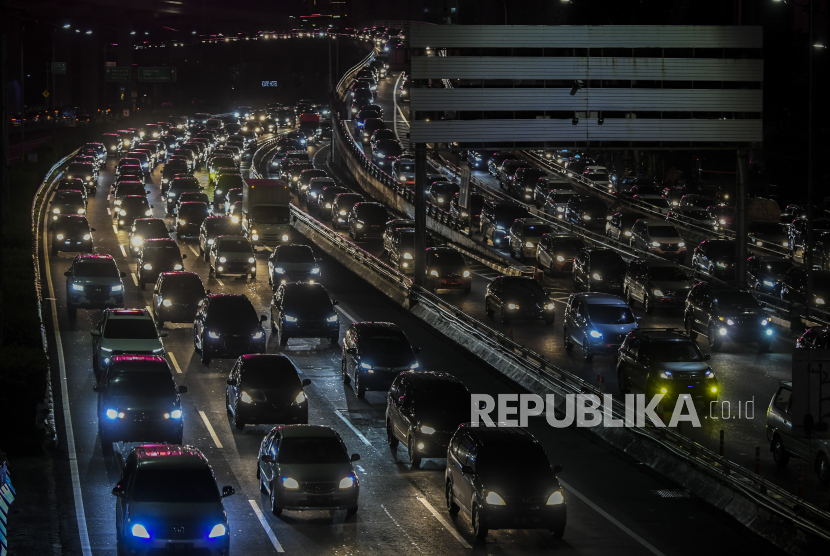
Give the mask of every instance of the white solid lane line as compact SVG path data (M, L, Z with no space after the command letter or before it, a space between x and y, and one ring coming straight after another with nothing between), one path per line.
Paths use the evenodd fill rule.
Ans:
M182 371L177 361L177 360L172 352L168 352L168 354L175 369L176 369L177 373L182 374Z
M223 447L220 441L208 419L204 411L199 410L199 413L205 425L217 448L222 449Z
M344 416L338 411L340 410L335 409L335 414L354 432L363 443L377 451L377 450L365 436Z
M109 207L107 207L107 213L110 217L111 215L111 211Z
M221 285L220 286L224 288L225 286L225 284L218 278L216 278L217 282Z
M79 537L83 556L91 556L92 554L85 515L78 463L77 459L68 388L67 375L58 318L57 305L51 275L49 256L47 225L48 219L44 219L43 232L45 269L51 306L52 322L61 381L60 385L66 438L75 508Z
M188 246L191 251L195 256L199 257L201 256L194 246L192 245L188 245Z
M134 282L137 287L139 286L139 283L136 274L133 272L131 272L131 275Z
M350 322L355 323L353 322L357 322L359 321L348 312L340 306L335 306L336 310L343 314Z
M118 233L118 230L117 225L113 224L113 228L114 232L116 235L117 237Z
M263 514L256 501L252 499L248 500L267 535L275 549L280 553L284 552L282 547L269 524L267 522Z
M123 244L120 244L119 246L122 253L125 259L126 257L127 259L127 254L125 248Z
M650 552L656 556L665 556L665 554L649 543L644 539L601 508L590 500L584 495L577 491L559 478L559 483L568 491L574 495L602 516L639 543Z
M441 515L438 512L425 498L419 496L415 496L428 510L462 545L464 548L471 549L473 548L449 522Z

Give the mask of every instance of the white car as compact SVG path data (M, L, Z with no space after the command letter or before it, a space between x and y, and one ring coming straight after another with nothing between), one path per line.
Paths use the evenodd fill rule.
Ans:
M210 249L208 259L211 273L218 277L224 274L251 276L252 280L256 280L256 264L255 251L248 239L243 236L220 236L216 238Z
M111 360L113 355L125 354L146 355L159 355L164 356L165 351L160 338L168 336L166 331L157 331L153 317L147 309L106 309L95 328L91 329L93 354L93 369L99 383Z
M605 188L610 192L614 191L612 183L606 167L590 165L591 166L586 166L583 172L583 177L595 183L598 187Z

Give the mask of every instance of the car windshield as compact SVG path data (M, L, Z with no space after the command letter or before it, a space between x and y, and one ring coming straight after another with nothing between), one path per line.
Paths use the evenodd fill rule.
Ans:
M679 215L684 216L689 218L700 219L705 219L709 218L709 214L702 210L685 210L678 213Z
M388 218L388 214L385 208L381 205L371 203L373 204L363 204L358 207L358 218L380 223L385 223Z
M519 465L523 476L538 479L542 476L553 475L548 459L541 447L534 444L524 443L509 443L507 444L493 445L489 450L485 445L476 456L476 471L494 478L514 475Z
M148 318L108 318L102 337L109 339L133 339L148 340L157 339L158 337L154 322Z
M720 307L744 307L749 306L754 307L758 305L756 300L749 292L741 291L737 291L733 292L719 292L714 302Z
M256 224L256 222L263 224L285 224L289 222L290 216L290 208L286 206L259 205L251 208L250 216Z
M156 397L171 396L173 393L173 388L174 384L169 371L165 369L163 373L158 371L150 372L124 372L116 374L110 381L108 387L108 394L115 396L146 397Z
M707 254L710 256L717 256L722 257L726 256L735 257L735 245L731 242L710 242L707 246Z
M587 179L595 181L610 181L607 173L602 173L599 172L595 173L590 173L586 175Z
M595 324L632 324L637 321L628 306L602 305L588 305L588 312L592 322Z
M547 224L536 224L534 225L525 225L523 228L523 235L526 237L540 237L544 234L554 232L551 226Z
M244 385L251 388L268 389L287 388L299 390L300 382L297 372L293 365L283 358L277 359L270 357L259 360L250 360L246 361L241 374L241 380Z
M234 235L238 230L238 225L233 223L230 218L222 218L220 219L207 221L206 230L208 234L213 236L224 235Z
M108 277L115 278L120 277L117 267L112 260L96 261L87 261L83 260L76 263L74 274L80 277Z
M711 214L715 216L728 217L732 217L734 214L734 209L730 207L712 207L709 209Z
M441 389L437 389L423 390L417 389L413 398L414 404L418 409L427 408L449 413L464 412L468 412L471 404L471 395L465 388L451 385L440 384Z
M58 223L54 228L65 233L74 234L89 233L89 227L86 219L68 219Z
M223 239L218 246L217 251L222 252L252 252L252 248L247 239Z
M753 226L751 231L757 236L782 235L786 235L787 231L786 226L780 223L758 223Z
M443 266L467 266L462 256L459 252L452 250L437 250L430 253L430 264L437 264Z
M238 175L227 175L218 177L217 182L217 188L226 190L232 188L241 187L243 184L243 178Z
M504 279L504 292L507 293L511 291L534 295L535 296L539 295L544 296L545 294L544 290L537 280L525 278L508 278L510 277Z
M780 260L778 261L765 261L761 263L760 268L762 272L773 274L784 274L790 270L793 266L792 262L787 260Z
M213 159L212 164L215 167L228 167L232 168L236 166L235 162L234 162L233 158L227 157L217 157Z
M299 311L302 317L304 311L312 314L325 309L333 310L332 304L326 292L321 288L316 287L312 288L303 287L286 289L285 300L285 308L289 310Z
M680 268L667 266L668 267L661 266L649 268L648 275L651 280L664 281L686 281L690 278Z
M575 193L558 193L560 194L555 194L550 197L550 199L553 203L557 203L562 204L567 203L569 199L575 195Z
M602 270L608 272L619 272L621 275L625 273L626 265L624 261L615 253L593 253L591 256L591 264L592 270ZM611 278L615 278L612 275Z
M415 166L413 162L402 162L399 166L399 171L403 173L414 173L415 171Z
M169 194L175 196L181 195L184 192L199 192L200 190L198 183L194 183L187 180L182 182L174 182L170 189Z
M314 263L315 259L311 248L307 246L285 246L277 248L275 261L282 263Z
M240 324L246 326L252 325L260 322L250 301L245 298L237 297L220 298L213 298L208 309L208 320L224 324L230 327L235 324Z
M649 235L653 237L681 237L677 230L674 226L662 225L656 226L649 226L648 231Z
M212 473L207 467L198 469L184 469L150 465L140 467L136 475L133 490L133 500L137 502L150 502L184 504L219 502L220 498L219 491Z
M390 355L404 353L411 354L412 350L408 340L402 333L397 333L390 331L386 333L379 332L369 336L363 335L361 338L361 350L365 353L386 354Z
M199 277L195 275L187 274L173 276L167 276L162 283L162 291L165 297L172 295L178 295L187 294L188 297L196 297L200 298L204 297L205 293L204 287Z
M646 354L652 362L690 362L703 361L702 355L694 342L687 340L674 340L670 341L654 342L648 343Z
M585 246L583 241L579 239L554 239L552 243L551 248L555 250L570 251L577 251Z
M146 197L127 197L122 200L121 207L125 209L133 209L137 210L140 209L149 208L149 206Z
M277 464L337 464L348 463L349 459L340 441L333 437L310 437L306 438L291 437L280 440L277 455Z
M146 194L145 186L143 184L136 182L122 182L117 186L116 193L116 198L120 198L129 195L140 195L142 196Z

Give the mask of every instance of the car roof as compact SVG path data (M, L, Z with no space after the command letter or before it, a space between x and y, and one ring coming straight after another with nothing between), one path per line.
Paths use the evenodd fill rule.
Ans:
M642 259L641 262L650 268L659 267L680 267L677 263L665 259L657 258L651 257L653 258Z
M612 294L592 292L590 293L582 293L574 294L583 300L589 305L604 305L623 306L627 306L624 300L617 296Z
M692 342L692 340L682 332L671 329L650 330L648 329L636 329L629 333L637 336L641 336L653 340L684 340Z
M191 446L186 446L159 444L145 444L132 449L137 453L139 466L147 465L151 465L155 468L160 467L175 469L191 469L195 470L200 469L209 468L207 460L198 448Z
M428 371L405 371L399 374L404 377L411 383L420 384L429 383L446 383L450 382L464 385L458 378L446 372Z
M486 445L490 443L496 444L500 442L530 444L537 443L536 439L525 429L518 427L472 427L470 423L462 423L459 428L464 430L471 436L476 439L479 445Z
M114 261L113 257L108 254L80 254L76 256L76 260L91 260L110 261Z
M640 219L639 221L643 223L647 226L654 226L658 225L665 226L673 226L673 224L669 223L664 220L660 219Z
M146 309L141 309L133 308L131 309L108 309L104 310L108 313L110 319L124 319L147 318L152 318L148 310Z
M330 427L322 425L283 425L276 428L281 431L283 437L290 438L306 438L310 437L325 438L337 438L338 436L336 432Z

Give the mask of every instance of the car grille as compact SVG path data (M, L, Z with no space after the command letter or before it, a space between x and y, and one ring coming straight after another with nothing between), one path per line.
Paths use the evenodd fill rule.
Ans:
M541 506L546 504L546 497L542 496L533 496L531 497L509 497L507 500L510 505L529 506Z
M748 315L744 316L731 317L731 319L734 323L739 325L754 324L760 323L760 319L761 315Z
M246 335L229 335L223 338L223 348L228 352L234 352L247 350L250 347L251 341L250 337Z
M159 412L139 411L129 411L125 417L137 423L142 422L147 422L161 420L164 418Z
M627 335L628 334L617 334L619 335L610 336L609 339L609 343L616 344L622 344L622 343L625 339Z
M199 535L198 527L192 524L189 525L164 525L154 529L153 532L154 536L161 539L185 539L198 537Z
M678 249L678 244L674 243L662 243L659 248L663 251L677 251Z
M329 494L334 492L337 488L337 483L333 482L315 482L313 483L301 483L301 486L304 492L308 493L317 494Z
M306 279L310 273L307 271L287 271L285 274L286 280L290 282L299 281Z
M106 299L110 297L111 288L109 286L93 285L85 285L84 288L84 295L89 299Z

